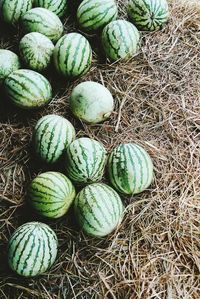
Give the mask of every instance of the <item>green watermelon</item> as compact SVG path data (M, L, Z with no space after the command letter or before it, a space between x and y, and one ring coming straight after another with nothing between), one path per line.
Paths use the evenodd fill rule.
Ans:
M75 130L72 124L65 118L58 115L46 115L39 120L36 125L33 136L33 143L34 149L40 159L46 162L51 164L57 162L62 155L65 149L75 138Z
M138 29L145 31L152 31L161 29L163 26L167 21L169 17L169 9L168 5L167 0L130 0L128 6L128 14L130 19L135 25Z
M66 159L65 164L66 172L67 176L75 182L80 184L89 183L95 182L101 180L104 173L105 166L107 159L107 153L105 149L102 144L95 140L88 138L83 137L74 141L67 147L66 154Z
M28 189L28 197L30 205L35 209L37 213L43 216L50 218L58 218L63 216L67 212L71 205L75 197L75 189L71 182L67 177L62 174L58 172L46 172L37 176L31 183Z
M114 103L112 95L108 89L102 85L98 83L91 81L87 81L81 83L73 89L70 99L70 107L74 115L78 118L85 122L94 124L106 120L110 116L113 111L114 107Z
M10 73L14 72L14 71L19 69L20 67L20 62L18 56L14 53L8 50L2 49L0 49L0 84L4 81L6 77L10 75Z
M53 264L56 258L57 254L57 250L58 242L57 237L54 231L47 225L42 223L36 222L30 222L21 226L14 232L9 241L8 246L8 261L9 265L13 271L20 275L28 277L33 277L41 274L47 271Z
M63 25L57 15L47 9L38 7L32 9L25 13L21 19L21 22L23 30L27 33L32 32L38 32L45 35L47 37L52 41L55 42L60 38L63 32Z
M75 216L82 230L87 234L97 237L103 237L109 234L121 223L123 216L124 208L121 200L117 192L110 187L104 184L100 183L94 183L96 184L89 185L79 192L75 199L74 204L74 208Z
M124 20L117 20L108 24L104 29L102 35L102 44L105 52L108 59L112 61L120 60L121 59L126 60L134 56L139 48L139 44L140 36L139 32L135 26L129 22Z
M112 152L109 157L108 162L108 172L110 181L117 191L129 195L137 194L144 191L145 189L149 187L152 182L153 178L153 164L151 159L148 153L140 146L136 144L132 143L122 144L116 147Z
M21 108L26 109L31 109L38 108L45 105L51 101L52 97L52 89L50 84L48 80L42 75L32 70L21 69L12 73L5 79L4 88L6 93L13 104L14 104Z
M17 23L24 14L25 13L32 8L32 0L1 0L0 3L0 10L1 8L0 14L1 14L4 21L9 24L14 25Z
M42 7L47 9L51 11L57 15L57 16L62 17L64 16L67 10L69 0L33 0L34 2L34 6L38 7Z
M91 65L92 59L92 50L90 45L88 41L85 37L78 33L70 33L63 36L57 43L54 50L54 60L55 66L59 74L63 75L63 76L72 78L80 76L86 73L89 69Z
M27 67L31 69L39 72L43 71L50 65L52 56L53 54L54 46L51 40L44 35L40 33L36 32L32 32L27 34L22 38L20 42L19 47L20 56L23 61Z
M77 12L77 18L79 23L82 28L87 30L88 31L94 31L103 27L109 23L117 18L118 13L118 9L115 1L113 0L95 0L91 1L87 0L84 0L80 5Z

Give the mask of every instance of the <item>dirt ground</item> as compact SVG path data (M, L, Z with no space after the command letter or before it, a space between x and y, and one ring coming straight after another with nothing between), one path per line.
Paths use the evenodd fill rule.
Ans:
M93 64L90 73L74 82L68 82L58 77L53 68L46 74L54 88L54 100L46 108L32 112L25 112L10 105L1 90L0 95L0 298L19 299L125 299L200 299L199 271L200 267L199 229L200 171L200 7L190 1L170 0L171 17L167 26L161 31L142 35L142 47L138 54L128 62L109 65L101 53L98 37L88 36L94 50ZM77 227L72 210L60 220L48 221L39 218L26 204L26 187L31 179L48 168L37 161L32 153L31 138L34 126L40 117L50 113L56 113L64 116L76 126L77 136L88 136L101 141L109 151L117 144L127 141L140 143L150 154L154 162L155 170L155 180L148 190L141 194L130 198L123 198L126 208L125 217L119 229L106 238L98 239L85 236ZM32 220L45 221L57 232L59 243L58 259L50 271L37 278L27 279L18 277L9 270L6 260L6 248L8 240L12 233L19 225ZM115 100L115 111L110 119L103 124L92 126L86 125L73 118L68 107L68 101L72 88L84 80L94 80L104 84L113 93ZM16 52L21 33L18 29L8 29L1 22L0 27L0 48L9 48ZM121 17L125 17L126 1L118 1ZM75 24L67 19L65 25L66 32L74 31ZM62 163L50 169L63 171Z

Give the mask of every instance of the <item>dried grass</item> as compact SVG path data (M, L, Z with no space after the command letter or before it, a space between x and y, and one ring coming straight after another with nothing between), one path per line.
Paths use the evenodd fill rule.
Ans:
M53 81L56 99L46 108L36 112L22 112L2 102L0 112L1 117L0 134L0 254L0 298L21 299L41 298L58 299L86 298L131 299L148 299L152 298L165 299L196 299L200 297L199 278L200 263L199 238L200 160L200 135L200 9L197 1L184 2L175 0L171 2L171 16L169 24L160 32L143 34L142 49L135 58L126 63L106 64L104 58L95 57L92 69L88 75L75 82L60 82L53 72L49 76ZM36 215L25 206L25 185L38 173L45 170L34 158L31 152L31 132L39 117L52 112L58 113L65 116L73 122L78 131L78 136L86 135L101 140L109 151L120 142L133 141L145 146L154 160L156 177L154 183L149 190L140 195L124 199L127 207L123 223L115 233L104 239L96 239L87 237L78 231L72 213L60 220L48 222L58 235L59 241L59 252L58 259L50 272L34 279L19 278L10 271L6 263L6 244L13 230L24 222L39 219ZM68 98L74 85L83 80L96 80L108 86L114 95L116 103L115 112L110 120L101 125L87 126L73 119L68 108ZM15 49L20 33L8 32L1 37L1 46ZM125 1L118 1L121 15L124 15ZM12 35L10 39L5 36Z

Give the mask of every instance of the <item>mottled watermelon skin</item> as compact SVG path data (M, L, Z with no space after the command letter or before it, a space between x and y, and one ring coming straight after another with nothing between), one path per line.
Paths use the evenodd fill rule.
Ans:
M102 28L109 23L117 18L118 13L118 9L115 1L113 0L95 0L91 1L89 0L85 0L83 1L82 1L78 9L77 14L77 19L79 23L80 27L88 31L95 31Z
M52 97L52 89L50 84L48 80L42 75L34 71L25 69L21 69L12 73L5 79L4 86L5 92L8 97L13 104L23 109L33 109L41 107L47 104L51 101Z
M51 11L57 15L59 17L63 17L66 13L68 6L68 1L70 0L34 0L34 2L33 2L35 7L42 7L47 9Z
M81 229L87 234L96 237L103 237L109 234L115 230L122 220L124 211L124 207L120 198L116 191L110 187L104 184L100 183L94 183L96 184L89 185L79 192L75 199L74 204L74 209L75 215Z
M65 118L58 115L53 114L51 115L47 115L41 118L37 123L34 130L33 137L33 147L35 152L40 159L47 163L52 164L56 162L60 159L68 145L75 139L75 130L72 124Z
M51 40L44 35L40 33L36 32L32 32L27 34L22 38L20 42L19 47L20 56L26 66L27 67L33 70L38 72L42 72L49 67L52 58L54 47L54 45Z
M25 13L21 19L21 21L22 29L27 33L34 32L38 32L45 35L47 37L53 42L57 42L60 37L62 36L63 30L63 25L57 15L47 9L39 7L37 7L32 9Z
M169 9L168 4L166 0L130 0L128 6L128 14L130 19L135 25L139 30L146 31L153 31L161 29L163 26L167 21L169 17Z
M154 173L153 172L153 164L151 158L144 148L138 145L133 143L126 144L122 144L116 147L112 152L109 157L108 162L108 173L110 181L116 190L123 194L132 195L137 194L142 192L149 187L153 180Z
M30 205L34 208L36 212L40 215L48 218L55 219L59 218L66 214L70 207L74 199L76 194L74 186L68 178L62 174L58 172L54 172L46 172L39 175L34 179L32 181L28 189L28 197Z
M18 70L21 66L19 58L17 55L9 50L4 49L0 49L0 84L2 84L2 83L10 74L16 70Z
M16 25L20 20L23 15L29 10L32 8L32 0L0 0L0 14L5 22L12 25Z
M88 41L85 37L78 33L70 33L63 36L57 43L54 50L54 63L57 70L59 74L65 77L70 78L75 78L81 76L86 73L89 69L91 65L92 59L92 50L90 45Z
M108 24L104 29L102 35L102 44L107 57L110 61L125 60L126 60L132 57L137 53L139 46L140 35L139 32L135 26L129 22L124 20L117 20Z
M8 262L11 269L18 274L22 276L29 277L33 277L41 274L47 271L52 266L55 261L57 254L57 250L58 242L57 237L54 231L47 225L43 223L37 222L30 222L21 226L14 232L9 241L8 246Z

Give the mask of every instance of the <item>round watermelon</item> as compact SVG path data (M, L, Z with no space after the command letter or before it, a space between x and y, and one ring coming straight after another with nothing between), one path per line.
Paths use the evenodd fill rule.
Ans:
M102 35L102 44L105 52L108 59L112 61L123 60L121 59L126 60L134 56L139 48L139 44L140 36L139 32L135 26L129 22L124 20L117 20L108 24L104 29Z
M50 84L48 80L42 75L32 70L21 69L12 73L5 79L4 86L5 91L11 101L14 104L21 108L26 109L32 109L41 107L45 105L51 101L52 97L52 89Z
M121 223L123 216L124 208L121 200L117 192L110 187L104 184L100 183L94 183L96 184L89 185L79 192L75 199L74 204L74 208L75 216L82 230L87 234L97 237L103 237L109 234Z
M32 32L38 32L44 35L49 38L52 42L57 42L57 41L61 36L63 32L63 25L57 15L47 9L38 7L32 9L25 13L21 19L21 22L23 30L27 33Z
M167 21L169 17L169 9L168 5L167 0L130 0L128 6L128 14L130 19L135 25L139 30L148 31L160 30Z
M55 115L47 115L41 118L36 124L33 136L33 143L34 149L40 159L50 164L54 163L58 161L62 155L65 149L75 138L75 130L72 124L68 120L63 117L53 114Z
M71 182L67 177L62 174L58 172L46 172L37 176L31 183L28 189L28 197L30 205L35 209L37 213L43 216L54 219L62 217L67 212L71 205L75 197L75 189Z
M57 43L54 50L54 60L55 66L59 74L60 74L66 77L72 77L70 78L78 77L86 73L89 69L91 65L92 59L92 50L90 45L88 41L85 37L78 33L70 33L63 36Z
M1 8L0 14L1 14L4 21L9 24L14 25L15 25L26 12L32 8L32 0L1 0L0 3L0 10Z
M18 56L14 53L9 50L1 49L0 50L0 84L4 81L6 77L10 75L10 73L14 72L14 71L19 69L20 67L20 62Z
M75 182L81 184L90 183L95 182L101 180L104 173L105 166L107 159L107 153L103 145L97 141L86 137L82 137L74 141L67 147L65 164L66 172L67 176Z
M57 15L57 16L62 17L64 16L67 10L69 0L34 0L34 6L38 7L42 7L47 9L51 11Z
M117 18L118 13L118 9L115 1L113 0L94 0L92 1L84 0L80 5L77 12L77 18L79 23L82 28L88 31L94 31L98 29L100 29L109 23Z
M55 233L48 225L38 222L30 222L21 226L14 232L9 241L8 246L8 261L9 265L13 271L20 275L28 277L33 277L41 274L47 271L53 264L56 258L57 254L58 241Z
M113 111L114 107L114 103L112 95L108 89L102 85L98 83L91 81L87 81L82 83L81 83L73 89L70 99L70 106L73 113L76 117L85 122L94 124L106 120L110 116Z
M149 187L152 182L153 178L153 164L151 159L148 153L140 146L136 144L132 143L122 144L116 147L112 152L109 157L108 162L108 172L110 181L117 191L129 195L137 194L143 191Z

